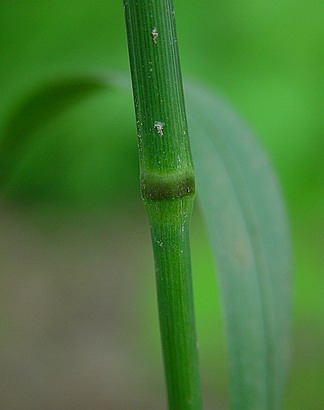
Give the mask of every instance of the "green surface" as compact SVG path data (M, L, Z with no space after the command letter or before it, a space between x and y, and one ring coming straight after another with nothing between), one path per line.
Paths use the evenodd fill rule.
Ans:
M138 136L141 182L143 194L152 190L150 184L162 186L164 181L167 185L176 185L179 177L184 181L191 179L191 185L194 184L191 153L189 143L183 91L177 42L174 13L172 1L164 0L156 2L148 1L138 2L131 0L124 3L132 79ZM157 38L152 36L156 32Z
M202 408L199 376L198 369L197 344L194 317L189 238L189 227L194 199L192 195L170 200L146 201L146 209L150 220L155 263L160 325L169 405L169 409L197 410Z
M322 4L318 1L285 1L275 4L266 4L250 0L241 4L234 2L217 3L210 1L199 7L195 1L178 1L176 5L182 67L185 76L193 77L218 90L246 119L269 152L281 182L287 205L294 246L294 316L289 380L284 409L310 408L322 410L324 398L320 383L323 378L323 331L324 301L321 291L324 287L323 266L323 183L324 173L322 161L323 144L322 95L323 91L322 54L323 25L321 21ZM37 137L15 169L10 188L14 206L27 202L36 210L46 205L52 212L67 205L72 208L108 204L118 212L121 200L127 198L130 208L138 196L138 174L135 131L130 98L114 98L114 102L104 94L100 94L61 116L43 131L37 131ZM122 7L111 1L84 1L81 8L78 1L39 2L35 0L14 2L6 0L0 3L1 57L0 71L1 95L0 127L3 135L6 120L25 95L51 78L75 72L126 70L128 66ZM217 297L217 291L213 292L213 276L207 242L196 220L193 236L193 272L204 381L213 396L215 388L221 404L226 402L226 378L223 365L217 365L223 358L223 345L219 314L214 313L215 303L207 297ZM149 340L156 318L150 316L155 302L148 293L146 300L147 307L140 326ZM107 116L107 103L112 111L112 116ZM158 348L149 343L147 350Z
M124 5L138 138L141 190L142 197L150 222L155 265L160 326L169 410L197 410L202 409L193 300L189 238L189 228L195 194L195 183L186 116L175 25L174 9L172 0L150 1L124 0Z
M232 409L282 409L282 396L285 384L288 352L290 348L291 276L290 245L287 223L280 192L273 170L266 156L247 129L232 111L220 99L197 86L189 86L187 90L187 102L196 172L198 180L198 193L218 271L228 347L231 387L230 401Z

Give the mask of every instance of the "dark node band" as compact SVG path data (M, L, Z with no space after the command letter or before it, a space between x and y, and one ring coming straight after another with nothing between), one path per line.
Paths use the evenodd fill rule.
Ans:
M158 200L168 200L187 196L191 196L195 194L195 180L193 175L188 174L186 175L176 175L160 176L158 175L142 177L141 182L141 191L143 199Z

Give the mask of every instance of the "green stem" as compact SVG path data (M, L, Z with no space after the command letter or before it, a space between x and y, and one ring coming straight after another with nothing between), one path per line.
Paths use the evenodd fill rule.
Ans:
M198 410L202 408L200 390L193 304L189 239L189 227L195 193L194 174L188 135L178 51L172 0L124 0L126 22L138 134L142 196L150 220L155 262L160 323L169 405L169 410Z
M169 402L169 408L173 410L196 410L201 409L201 403L197 359L191 279L191 267L189 243L189 224L193 203L193 197L188 197L176 199L177 200L151 202L146 204L146 208L150 217L154 255L155 259L157 288L161 334Z

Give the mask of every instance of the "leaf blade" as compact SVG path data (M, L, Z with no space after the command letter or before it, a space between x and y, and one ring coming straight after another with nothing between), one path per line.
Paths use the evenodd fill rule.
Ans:
M198 192L210 235L219 272L229 356L232 391L232 408L236 410L247 409L278 409L280 405L284 383L289 329L290 281L289 275L290 265L288 230L278 185L266 158L262 151L251 137L249 132L223 102L200 88L190 85L187 89L187 105L193 155L196 169ZM104 88L125 88L125 77L108 78L91 76L80 76L82 84L92 92ZM21 132L7 134L9 143L15 145L15 136L22 137ZM63 105L65 110L79 100L73 94L67 104ZM81 98L88 96L88 92L81 92ZM30 131L34 128L30 126L26 129Z
M4 130L0 142L0 186L3 187L11 172L16 162L25 153L25 148L32 137L33 133L62 114L94 93L103 89L112 88L114 84L119 85L118 77L102 75L86 74L80 74L68 75L49 81L34 89L19 103L15 106L6 122Z
M276 409L280 407L284 382L289 330L290 282L290 264L288 230L280 193L276 179L266 156L250 135L249 130L243 125L223 102L200 88L192 85L187 88L187 106L198 192L218 268L229 355L232 394L231 399L233 409Z

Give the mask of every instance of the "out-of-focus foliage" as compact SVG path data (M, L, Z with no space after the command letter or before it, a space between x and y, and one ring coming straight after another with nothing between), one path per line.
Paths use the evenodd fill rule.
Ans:
M193 77L220 91L245 117L268 150L278 171L290 216L295 252L295 281L293 343L291 371L286 400L286 409L310 408L321 410L324 399L321 384L323 377L323 333L324 299L321 294L324 287L322 246L323 240L324 167L322 163L323 143L323 123L321 110L323 50L322 45L324 30L321 20L322 6L320 1L290 0L269 4L251 0L241 3L230 1L198 3L192 0L175 1L183 73ZM132 210L138 199L136 138L131 99L110 97L100 93L58 118L45 128L36 131L34 140L21 156L8 182L8 193L14 206L26 202L34 208L49 207L53 214L64 205L74 209L91 205L92 209L108 205L117 219L120 200L126 200ZM0 47L1 53L0 76L0 131L2 136L13 109L31 90L59 74L80 72L128 69L125 34L121 3L110 1L71 1L1 0L0 5ZM226 380L223 371L223 343L220 336L217 347L209 343L221 329L220 321L216 321L210 257L206 247L206 240L197 219L193 227L193 264L199 332L206 389L213 390L217 384L217 397L224 402ZM152 292L152 282L140 284L148 287L144 304L148 309L138 309L142 322L137 326L144 331L137 337L138 349L158 349L156 325L155 296ZM151 265L148 257L148 273Z
M211 247L218 272L227 345L230 377L230 400L232 409L281 409L282 399L286 376L291 317L291 270L290 243L286 216L277 180L268 158L245 125L230 108L221 99L198 86L190 86L187 90L187 109L191 134L192 149L196 172L198 196L211 243Z

